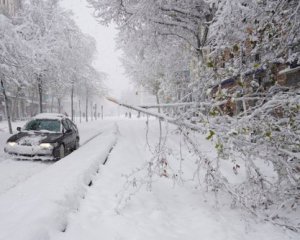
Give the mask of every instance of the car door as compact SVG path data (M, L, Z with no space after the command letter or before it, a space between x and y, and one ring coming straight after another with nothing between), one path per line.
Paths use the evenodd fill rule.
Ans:
M73 134L74 136L72 128L69 125L67 119L63 119L62 122L62 123L64 130L63 129L64 135L64 141L65 147L69 152L72 147L74 143L73 144L74 139L73 141Z
M78 135L78 133L77 129L74 124L71 120L67 119L67 122L69 126L72 130L72 146L71 146L73 149L76 143L76 139Z

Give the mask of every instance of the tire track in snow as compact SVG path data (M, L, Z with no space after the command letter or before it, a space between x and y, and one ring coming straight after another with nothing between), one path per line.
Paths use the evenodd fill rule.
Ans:
M97 137L102 134L106 131L110 129L111 125L112 124L108 124L106 125L105 125L104 129L103 129L99 132L98 132L84 141L84 142L80 144L80 147L85 145ZM118 126L116 126L117 131L118 133Z
M104 166L107 162L109 158L111 153L116 146L118 144L116 143L110 150L104 162L103 163Z
M102 131L100 132L99 132L88 139L86 140L81 144L80 143L80 147L85 145L97 137L103 133L103 131Z

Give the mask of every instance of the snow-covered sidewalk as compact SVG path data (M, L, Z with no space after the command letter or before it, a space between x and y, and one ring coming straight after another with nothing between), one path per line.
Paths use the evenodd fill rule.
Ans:
M198 240L251 240L255 239L270 240L299 239L297 234L276 227L268 223L258 222L251 216L240 210L230 208L230 204L220 203L216 208L214 197L209 194L203 193L201 189L196 189L194 185L187 182L181 185L174 185L172 179L164 177L153 179L151 190L146 189L147 183L133 195L123 191L125 180L124 176L141 167L151 157L148 150L145 135L145 121L139 120L118 121L120 132L117 144L111 153L105 166L101 167L86 195L85 199L81 200L78 211L74 212L69 216L67 228L65 232L57 234L54 239L65 240L96 240L100 239L111 240L131 240L135 239L140 240L160 239L169 240L181 239ZM152 129L148 135L150 144L157 142L158 131ZM167 144L174 147L178 136L174 133ZM128 196L124 201L120 201L123 194ZM157 126L157 122L150 122L152 126Z

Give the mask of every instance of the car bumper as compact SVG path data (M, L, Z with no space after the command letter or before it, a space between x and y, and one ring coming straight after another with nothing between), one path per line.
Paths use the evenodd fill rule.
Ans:
M4 149L5 152L11 155L15 158L17 159L32 160L54 160L56 159L53 154L53 148L45 149L44 149L39 146L24 146L20 145L12 146L7 145Z

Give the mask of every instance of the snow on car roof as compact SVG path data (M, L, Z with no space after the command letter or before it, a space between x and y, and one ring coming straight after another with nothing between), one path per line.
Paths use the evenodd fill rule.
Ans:
M40 113L42 114L38 114L32 118L35 119L59 119L59 120L63 118L67 118L67 116L63 114L57 113Z

